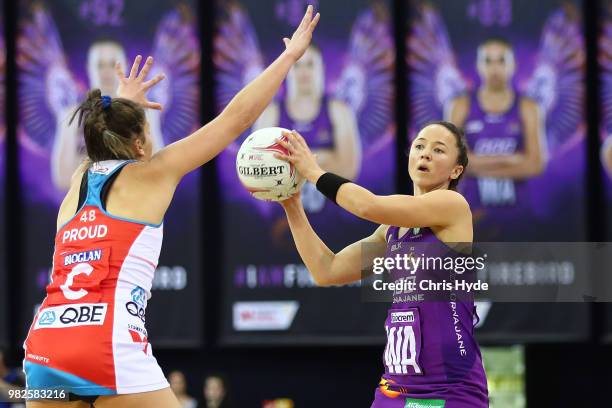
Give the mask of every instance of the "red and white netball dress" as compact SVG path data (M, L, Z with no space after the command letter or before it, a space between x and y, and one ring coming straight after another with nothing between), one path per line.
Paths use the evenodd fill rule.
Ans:
M35 317L24 345L25 353L24 368L28 388L60 388L79 396L125 394L158 390L169 386L152 353L145 327L145 310L160 252L163 234L162 225L153 225L113 216L105 211L105 199L114 179L129 161L104 161L95 164L85 173L80 191L78 211L56 234L51 282L46 289L47 295Z

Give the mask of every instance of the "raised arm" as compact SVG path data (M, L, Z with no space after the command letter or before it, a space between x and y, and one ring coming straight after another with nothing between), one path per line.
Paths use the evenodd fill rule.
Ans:
M386 231L388 227L384 225L379 226L373 234L348 246L335 255L318 236L310 224L303 208L299 194L290 198L281 202L286 213L291 231L298 251L304 263L310 272L317 286L343 285L360 280L362 270L371 270L371 260L364 257L363 246L377 244L372 251L366 251L370 257L383 255L375 252L376 249L384 249Z
M51 169L52 181L57 189L63 191L68 191L71 184L71 176L83 161L85 157L83 153L79 151L79 141L82 137L76 124L70 126L68 118L74 109L74 105L60 114L57 119L56 132L51 154Z
M353 214L374 223L404 227L439 227L443 229L453 229L463 223L471 222L471 214L468 203L459 193L449 190L436 190L419 196L401 195L380 196L354 183L345 183L339 188L336 198L337 204ZM320 176L324 174L302 136L295 132L286 132L287 141L279 140L282 145L288 149L290 155L275 155L279 158L295 165L298 172L315 185ZM462 242L471 237L462 237L454 242Z
M302 21L290 40L285 37L286 50L256 78L237 94L219 116L189 136L166 147L153 156L150 166L156 174L176 183L187 173L206 163L213 158L253 124L273 98L293 63L299 59L310 43L312 35L320 17L318 13L313 18L313 7L309 6Z

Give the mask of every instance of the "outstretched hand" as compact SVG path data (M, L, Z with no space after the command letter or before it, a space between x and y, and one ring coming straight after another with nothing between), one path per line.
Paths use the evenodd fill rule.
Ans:
M144 81L150 70L153 64L153 58L149 56L139 73L140 64L143 56L139 55L134 60L129 76L126 78L124 71L119 62L116 63L115 68L119 81L117 92L117 97L128 99L141 105L142 107L151 109L162 110L162 104L147 100L146 94L151 88L165 78L165 74L159 74L148 81Z
M296 130L290 132L284 131L282 132L283 138L277 140L279 143L288 150L289 155L279 154L275 154L275 157L279 159L293 164L298 172L309 181L314 184L324 172L320 167L317 162L316 156L312 153L305 140Z
M305 14L300 24L290 39L288 38L283 38L286 48L286 52L293 56L296 62L302 56L310 44L312 38L312 34L320 18L320 14L318 13L313 17L313 6L309 5Z

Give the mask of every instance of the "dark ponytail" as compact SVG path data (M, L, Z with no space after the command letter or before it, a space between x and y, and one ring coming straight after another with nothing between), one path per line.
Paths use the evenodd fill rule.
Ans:
M78 125L83 126L85 142L88 157L93 162L118 159L123 160L136 158L132 142L137 139L144 140L145 113L142 107L132 101L121 98L113 98L109 103L105 103L99 89L94 89L88 92L87 98L75 111L71 118L70 124L78 114Z

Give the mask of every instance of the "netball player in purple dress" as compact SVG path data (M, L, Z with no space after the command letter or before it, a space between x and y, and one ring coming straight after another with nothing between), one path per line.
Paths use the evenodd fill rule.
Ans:
M312 229L297 195L281 202L286 213L296 246L301 257L319 286L347 284L361 279L362 261L362 244L385 244L389 255L400 242L437 244L439 248L454 243L471 243L473 238L472 215L467 201L454 190L468 163L467 148L462 132L449 122L436 122L423 128L410 147L408 170L414 184L414 196L408 195L379 196L339 176L321 169L305 141L297 132L287 133L288 142L282 142L291 154L276 156L295 165L297 170L329 198L354 215L380 225L372 235L350 245L336 254L331 251ZM391 305L385 325L387 342L383 359L385 372L377 389L372 407L378 408L431 407L460 408L483 408L488 406L487 386L479 348L473 336L473 322L476 316L472 298L454 302L440 298L436 301L421 301L409 296L399 296ZM428 278L421 271L416 274L416 280ZM410 315L410 319L398 318Z
M451 101L447 110L448 120L464 129L469 149L470 165L467 178L463 183L462 192L474 210L479 240L502 239L500 225L511 226L513 220L531 212L531 200L524 180L541 174L545 168L546 152L543 121L536 102L518 94L512 84L512 79L515 69L514 53L511 45L503 39L487 39L478 47L477 66L482 85L475 93L460 96ZM508 236L509 231L505 230L503 235Z

